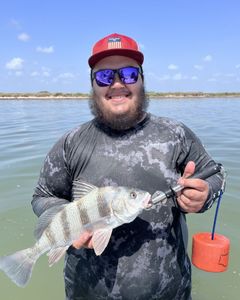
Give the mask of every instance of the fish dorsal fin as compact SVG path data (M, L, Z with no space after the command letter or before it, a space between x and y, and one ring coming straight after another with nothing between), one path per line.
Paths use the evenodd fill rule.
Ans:
M73 181L72 188L72 197L73 201L78 200L84 196L89 193L93 190L97 188L97 187L91 184L81 180L79 181Z
M53 264L54 264L59 261L66 252L69 247L69 245L68 245L64 247L60 247L50 250L47 254L47 255L49 258L48 260L50 268Z
M52 207L48 209L39 217L34 233L35 238L38 239L39 239L44 231L49 225L52 221L56 214L66 207L69 204L63 204L61 205Z
M93 246L94 250L96 255L101 255L107 246L109 242L110 238L112 234L112 228L107 228L105 229L100 229L95 231L92 238Z

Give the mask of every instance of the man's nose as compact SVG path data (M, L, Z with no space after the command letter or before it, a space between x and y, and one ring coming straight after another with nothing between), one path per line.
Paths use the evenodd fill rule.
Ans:
M121 80L118 73L117 72L114 74L114 78L112 83L111 86L123 86L124 84Z

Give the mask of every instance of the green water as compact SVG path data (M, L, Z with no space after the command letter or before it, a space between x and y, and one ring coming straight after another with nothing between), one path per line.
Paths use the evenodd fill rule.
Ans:
M43 160L47 152L56 140L66 131L90 119L87 101L66 100L56 101L51 100L37 101L5 101L0 101L0 255L5 255L30 246L34 243L33 232L37 217L32 213L30 202ZM182 121L196 132L216 161L223 163L228 173L227 186L220 208L216 231L228 237L231 241L230 258L228 270L222 273L208 273L193 267L193 300L229 299L234 300L239 299L240 285L240 227L239 214L240 210L239 191L240 161L239 157L240 143L239 117L240 113L240 99L200 99L152 100L149 109L154 114L172 117ZM19 288L8 279L4 273L0 272L0 300L64 299L63 268L63 260L49 269L46 255L38 260L29 284L24 288ZM191 237L195 232L211 231L215 207L203 214L188 214L189 236L189 253L191 256Z

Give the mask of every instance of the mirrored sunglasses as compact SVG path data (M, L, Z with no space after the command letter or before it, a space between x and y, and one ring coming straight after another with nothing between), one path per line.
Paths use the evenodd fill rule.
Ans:
M123 84L132 84L136 83L138 79L139 73L142 74L142 70L140 68L136 67L128 66L129 67L125 67L117 69L102 69L92 73L92 80L94 80L95 79L98 86L103 87L109 86L114 83L115 78L115 74L117 73L120 79Z

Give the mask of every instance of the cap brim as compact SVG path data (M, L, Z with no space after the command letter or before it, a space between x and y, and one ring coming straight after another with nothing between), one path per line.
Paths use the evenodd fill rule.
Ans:
M142 65L144 58L143 54L139 51L132 50L128 49L109 49L95 54L90 57L88 61L90 67L93 68L96 64L97 62L106 57L114 55L119 55L128 57L133 59L137 61L139 65Z

